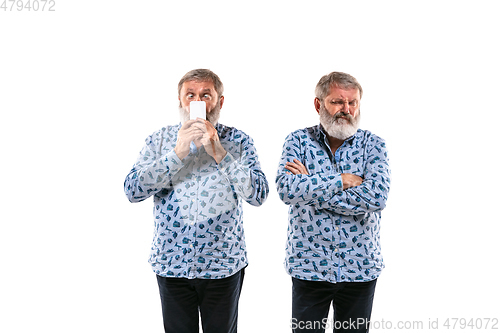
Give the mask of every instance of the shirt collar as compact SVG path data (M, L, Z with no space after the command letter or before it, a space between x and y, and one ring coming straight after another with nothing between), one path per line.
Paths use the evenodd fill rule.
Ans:
M223 129L225 126L221 124L218 121L217 123L214 127L217 131L220 138L221 132L222 134Z

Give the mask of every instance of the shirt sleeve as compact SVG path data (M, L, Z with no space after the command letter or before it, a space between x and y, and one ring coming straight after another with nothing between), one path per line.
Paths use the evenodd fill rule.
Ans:
M161 190L172 186L172 179L178 171L182 168L184 164L177 156L174 150L169 151L163 155L158 154L152 135L146 139L146 143L141 151L137 160L132 169L126 177L124 184L124 190L127 197L130 202L140 202L155 194Z
M244 200L250 204L256 206L262 205L268 196L269 190L267 179L261 169L256 150L254 146L253 141L250 137L246 137L235 148L240 152L237 154L240 158L235 158L229 150L218 166L219 172L226 178L234 192Z
M317 173L310 175L306 175L302 174L298 175L288 174L290 172L285 168L286 162L292 162L295 158L307 166L305 152L302 151L305 144L301 142L299 136L292 133L286 138L279 164L276 179L276 185L279 197L287 205L303 204L307 205L318 204L329 201L334 196L342 191L343 185L340 173L334 173L330 174L322 173Z
M328 201L318 204L316 208L331 210L337 214L348 215L358 215L367 213L380 211L385 208L390 188L390 173L389 160L385 143L383 139L371 137L372 142L367 145L367 155L363 175L363 181L361 185L349 188L341 192L334 196Z

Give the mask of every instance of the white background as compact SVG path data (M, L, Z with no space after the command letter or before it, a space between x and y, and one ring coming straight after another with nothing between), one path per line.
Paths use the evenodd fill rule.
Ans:
M361 126L386 139L391 159L392 186L388 204L382 219L382 246L387 267L378 282L372 319L380 321L422 321L427 328L429 319L464 318L498 317L499 178L498 174L499 66L497 1L255 1L243 3L238 1L56 1L55 12L0 11L1 208L0 252L2 269L0 288L0 332L162 332L160 301L155 278L147 262L153 231L152 200L132 205L123 194L123 182L148 135L163 126L177 122L177 84L182 75L194 68L211 68L225 83L225 100L220 122L243 130L254 139L271 191L268 200L258 209L245 204L245 227L250 261L240 302L239 331L244 332L290 332L291 282L283 267L288 208L278 199L273 182L284 139L290 131L319 123L313 104L315 85L321 76L332 71L344 71L356 77L364 88Z

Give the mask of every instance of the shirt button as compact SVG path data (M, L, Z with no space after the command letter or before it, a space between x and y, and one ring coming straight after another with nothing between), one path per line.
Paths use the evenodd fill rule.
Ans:
M338 248L336 248L335 247L334 252L338 252Z
M336 225L335 230L339 230L339 227L337 226Z

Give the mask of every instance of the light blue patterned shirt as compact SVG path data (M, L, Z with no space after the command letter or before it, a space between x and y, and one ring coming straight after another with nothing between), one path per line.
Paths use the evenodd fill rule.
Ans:
M162 276L171 277L217 279L231 276L247 265L247 259L242 216L242 200L256 206L261 205L267 197L269 190L267 181L261 169L252 139L242 131L219 124L215 125L221 144L228 153L218 165L202 146L199 150L192 144L190 154L181 161L174 151L180 124L161 129L148 137L136 163L126 178L124 185L125 192L130 202L138 202L154 195L154 225L155 231L149 261L155 273Z
M327 138L320 125L292 132L286 139L277 173L276 184L280 199L289 206L289 219L285 266L289 275L299 279L317 281L340 282L369 281L377 278L384 267L380 244L380 224L381 212L385 207L390 185L390 168L384 140L368 131L358 130L356 134L349 138L332 154ZM299 175L287 174L286 162L293 162L294 158L300 160L307 168L309 175ZM360 185L343 190L342 173L349 173L362 177L364 182Z

